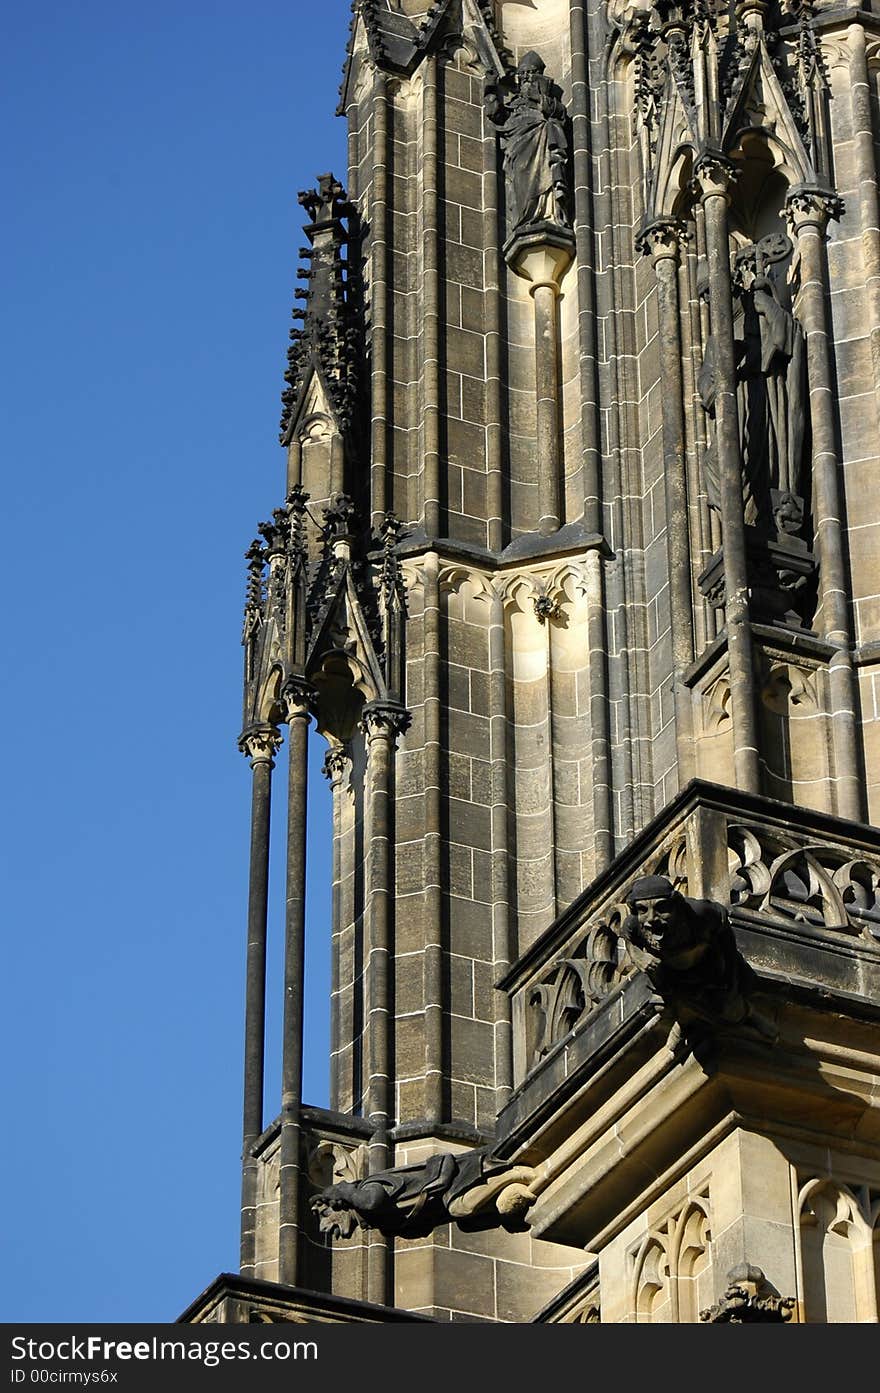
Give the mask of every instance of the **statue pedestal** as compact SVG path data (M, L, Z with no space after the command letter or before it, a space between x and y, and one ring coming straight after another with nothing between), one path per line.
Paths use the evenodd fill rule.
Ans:
M812 596L812 583L817 571L816 558L802 538L780 533L770 537L763 536L753 527L745 526L750 615L753 620L801 630L809 628L806 617ZM723 547L716 551L698 579L701 592L713 608L719 609L725 606L726 594Z
M536 428L538 502L537 531L546 537L557 532L563 523L563 466L561 432L562 409L559 364L558 302L562 278L573 261L575 246L572 231L548 221L540 221L516 230L504 245L504 255L512 271L530 283L530 293L534 302L535 338Z
M542 220L516 229L503 245L503 253L507 263L515 273L533 284L533 288L542 285L554 285L558 294L562 278L574 258L575 246L574 234L571 230L549 220Z

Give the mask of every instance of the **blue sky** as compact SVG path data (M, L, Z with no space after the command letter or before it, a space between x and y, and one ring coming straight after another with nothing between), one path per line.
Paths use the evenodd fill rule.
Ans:
M5 1127L0 1318L7 1321L172 1320L218 1272L236 1268L249 790L249 768L239 752L243 554L258 521L282 500L283 462L276 426L303 214L295 195L328 168L344 178L344 124L334 113L348 19L349 1L156 0L148 6L53 2L8 10L2 108L6 205L0 233L6 328L3 336L5 672L3 682L6 793L1 834L7 954L2 1015ZM313 777L316 800L306 1098L326 1103L326 787ZM275 876L268 1108L277 1109L281 881Z

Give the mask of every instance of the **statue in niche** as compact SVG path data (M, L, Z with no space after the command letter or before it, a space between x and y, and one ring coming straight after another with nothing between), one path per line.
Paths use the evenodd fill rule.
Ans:
M502 145L510 225L515 232L536 224L550 222L567 229L571 228L568 119L566 109L553 83L545 74L545 64L536 52L528 52L516 69L513 94L505 105L498 83L490 78L485 85L485 108L490 119L497 125Z
M443 1222L467 1220L488 1209L491 1223L503 1222L506 1227L521 1227L522 1216L536 1198L528 1187L535 1174L531 1168L502 1161L483 1148L459 1153L438 1153L427 1158L424 1162L378 1172L360 1180L340 1182L327 1187L311 1200L311 1208L317 1214L320 1232L334 1238L349 1238L358 1227L375 1228L386 1234L424 1235Z
M784 233L775 233L746 248L737 258L735 280L743 310L738 367L738 406L743 461L753 504L754 519L759 526L773 526L778 535L795 536L802 530L804 515L802 484L806 416L805 343L803 330L791 311L787 286L775 269L788 260L792 251L791 241Z
M789 293L779 270L792 254L791 240L783 233L774 233L743 249L735 259L734 292L743 307L734 342L745 521L766 536L788 539L797 537L803 529L805 511L803 493L806 414L805 345L803 329L791 311ZM710 335L697 381L703 409L714 419L717 385L717 351L714 337ZM716 445L713 441L705 457L705 479L710 506L720 511L720 491Z

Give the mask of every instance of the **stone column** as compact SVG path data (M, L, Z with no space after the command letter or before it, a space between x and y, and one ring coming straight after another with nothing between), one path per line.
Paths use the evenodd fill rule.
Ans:
M444 962L443 917L441 788L442 722L441 664L442 624L440 604L439 559L436 552L428 552L424 561L423 669L424 737L424 925L425 1077L425 1117L431 1121L443 1121L444 1101L445 1056L443 1022L443 982Z
M441 525L440 414L440 243L438 181L438 63L436 55L430 55L423 68L422 163L423 279L422 367L423 374L422 435L423 525L427 536L432 539L439 535Z
M832 716L832 745L836 790L836 812L845 817L860 820L865 816L864 793L858 758L856 679L852 659L852 645L841 517L835 400L836 388L831 360L826 304L829 291L825 233L828 219L841 211L840 200L826 190L801 188L790 193L785 209L800 260L800 292L797 306L806 337L815 517L815 547L819 561L822 632L834 651L828 667Z
M286 680L282 693L289 731L287 867L284 961L284 1002L283 1013L279 1223L279 1282L295 1286L297 1279L301 1186L300 1119L302 1096L303 1016L305 953L306 816L307 807L308 730L315 693L300 675Z
M505 430L503 422L503 280L499 228L498 188L500 179L497 135L493 129L487 129L483 141L483 209L484 273L485 279L484 312L486 378L487 538L489 551L500 552L505 544L506 513L505 496Z
M342 436L335 432L330 439L330 473L329 480L330 486L329 493L331 497L335 494L342 493L345 487L345 451Z
M252 789L246 979L240 1266L243 1275L254 1276L256 1269L256 1214L258 1163L251 1152L263 1130L263 1105L265 1041L266 957L270 831L271 779L275 754L281 742L280 732L269 722L250 726L239 739L239 748L250 760L253 774Z
M533 237L524 234L509 255L513 270L530 283L530 293L534 301L536 369L536 437L538 476L538 531L546 536L560 529L564 513L561 437L561 409L559 379L559 343L558 300L562 278L572 261L573 248L568 238L560 238L558 245L539 233Z
M589 657L589 722L592 776L594 876L600 874L610 863L614 855L614 835L612 805L612 781L609 721L608 650L606 631L606 590L603 552L597 547L590 547L584 558Z
M369 1172L385 1171L391 1163L388 1130L393 1110L391 1071L393 993L392 920L394 857L392 813L393 785L393 760L397 736L407 727L408 715L399 704L389 701L368 702L363 711L362 725L367 741L369 879L366 910L365 969L367 992L367 1115L374 1128L369 1145ZM388 1241L375 1231L370 1233L368 1257L368 1300L382 1304L389 1300Z
M389 429L388 416L388 274L389 260L388 241L389 139L389 101L386 78L379 70L375 74L372 105L373 119L372 179L370 207L370 262L369 273L372 326L371 359L371 514L374 526L379 524L387 509L387 456Z
M880 418L880 199L878 195L878 167L876 162L865 29L861 24L851 24L847 32L850 55L850 97L852 109L853 139L861 230L862 253L875 395Z
M734 770L737 786L746 791L760 792L760 781L755 682L750 616L743 507L742 468L737 409L728 213L728 204L735 171L731 163L721 155L707 154L698 161L695 170L704 209L711 331L715 347L716 392L715 396L716 442L720 481L720 508L725 588L725 607L734 749Z
M570 13L572 152L577 263L584 516L584 527L591 533L602 533L601 448L597 369L597 313L594 254L592 162L592 129L588 67L588 26L587 7L583 0L572 0Z
M489 674L491 785L492 898L493 946L496 980L505 975L515 956L513 943L509 877L508 828L510 793L508 774L507 668L506 663L504 605L503 595L493 587L489 631ZM496 1090L499 1111L507 1102L513 1087L511 1004L507 993L499 991L495 993L495 1056Z
M297 438L293 438L288 448L287 481L287 492L302 484L302 442Z
M596 98L598 120L596 177L593 198L596 235L600 245L605 241L611 250L596 269L596 309L603 328L598 397L607 402L607 441L604 446L602 474L602 528L615 552L602 583L608 620L605 634L596 636L608 645L606 722L609 780L615 787L613 823L609 788L600 821L610 830L604 847L613 854L615 833L623 844L633 835L636 827L632 686L630 664L633 648L630 633L627 569L622 561L628 533L624 517L623 448L620 413L623 394L620 380L615 282L615 205L612 191L616 186L609 105L610 82L600 82ZM616 739L611 744L610 709L617 708Z
M339 1108L339 1081L337 1076L340 1044L339 1013L339 996L341 988L339 952L339 937L341 930L340 890L341 872L342 804L345 775L350 762L350 756L346 745L337 744L328 749L321 769L330 784L332 803L333 836L332 853L331 944L331 1009L330 1013L331 1087L330 1107L334 1110Z
M678 283L681 225L671 220L653 223L642 232L637 248L651 257L657 279L659 319L659 336L663 383L662 398L662 422L670 617L672 635L673 685L679 786L683 786L695 775L692 698L683 677L694 656L694 640L685 443L685 425Z

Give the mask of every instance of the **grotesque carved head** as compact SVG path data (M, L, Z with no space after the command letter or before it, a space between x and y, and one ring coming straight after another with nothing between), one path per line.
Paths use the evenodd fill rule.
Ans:
M625 901L633 911L625 922L624 931L629 940L655 957L664 957L684 946L691 936L683 929L682 920L688 916L681 914L686 907L668 879L660 876L648 876L637 879L630 888Z
M311 1200L311 1206L318 1216L320 1232L334 1238L348 1238L358 1225L358 1214L352 1206L357 1186L351 1182L340 1182L328 1187Z
M517 68L517 72L520 79L527 74L535 74L540 75L545 72L546 65L539 55L534 51L529 51L521 60Z
M545 75L545 64L537 53L531 51L522 58L517 68L517 84L520 96L528 98L537 99L549 85Z
M772 501L772 511L778 532L790 535L794 535L801 531L804 520L804 506L802 501L798 496L787 490L774 491Z

